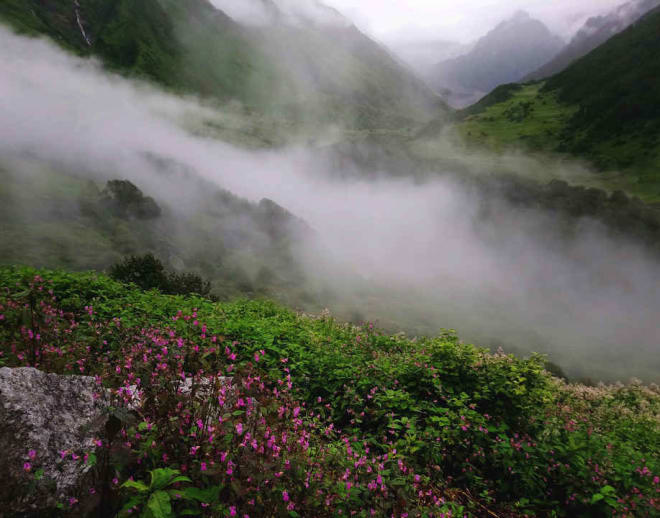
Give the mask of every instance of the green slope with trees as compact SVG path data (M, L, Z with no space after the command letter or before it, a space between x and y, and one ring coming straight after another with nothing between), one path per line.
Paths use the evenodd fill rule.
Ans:
M194 94L223 102L236 99L250 109L296 123L338 123L349 127L368 128L413 126L447 112L437 97L383 49L352 26L306 28L282 23L259 28L239 25L205 0L146 0L138 2L130 0L55 0L51 2L36 0L8 0L0 5L0 17L20 32L31 35L46 35L67 49L82 55L98 56L111 70L155 82L177 92Z
M470 142L483 143L495 149L519 147L529 150L568 154L589 160L602 173L602 185L613 188L623 188L650 201L660 201L660 10L656 9L618 35L546 82L500 87L479 103L459 113L458 132Z

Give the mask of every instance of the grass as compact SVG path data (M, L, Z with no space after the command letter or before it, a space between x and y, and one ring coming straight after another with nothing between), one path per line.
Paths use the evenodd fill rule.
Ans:
M455 127L459 135L470 142L497 151L502 151L508 148L517 148L527 150L553 151L559 145L561 133L570 118L575 113L576 108L566 106L560 103L555 93L541 92L544 83L529 84L514 93L508 100L487 107L482 113L470 115Z
M550 163L579 157L579 153L569 153L566 149L568 141L577 141L581 139L579 130L572 134L570 128L572 118L578 111L578 106L561 102L558 90L548 90L543 82L523 85L507 91L505 95L496 97L492 102L485 102L465 111L453 129L456 136L471 147L485 149L499 153L511 151L522 151L548 164L546 177L540 179L548 182L555 177ZM660 141L656 142L653 137L646 139L635 134L606 139L592 146L588 154L583 157L584 165L598 171L593 174L574 175L566 179L572 183L603 189L608 191L623 190L651 204L660 204Z

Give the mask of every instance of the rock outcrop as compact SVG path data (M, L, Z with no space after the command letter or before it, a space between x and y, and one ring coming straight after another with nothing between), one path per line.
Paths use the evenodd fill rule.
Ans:
M0 515L16 513L34 513L52 507L58 502L87 498L93 481L93 463L84 456L96 450L96 441L103 436L107 415L105 410L108 404L105 390L91 377L47 374L32 368L0 368L0 472L2 476L0 487Z

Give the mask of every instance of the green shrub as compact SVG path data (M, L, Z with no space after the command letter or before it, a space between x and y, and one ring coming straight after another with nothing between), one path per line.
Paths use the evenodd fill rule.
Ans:
M199 275L192 273L186 273L168 272L160 260L151 254L147 254L143 256L131 256L112 266L109 275L114 279L126 283L132 283L144 290L156 289L166 294L176 295L197 294L204 297L209 297L211 288L210 282L203 280Z

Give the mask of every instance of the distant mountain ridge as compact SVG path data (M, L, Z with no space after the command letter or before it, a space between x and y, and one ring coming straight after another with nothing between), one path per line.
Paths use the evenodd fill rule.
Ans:
M503 22L478 41L473 50L467 54L438 64L432 74L430 84L438 91L447 88L454 91L464 92L473 102L499 85L516 81L545 63L559 52L564 46L563 40L554 34L541 22L530 17L526 12L520 11L511 18Z
M572 39L568 46L553 59L534 72L525 77L523 81L544 79L560 72L567 68L571 63L584 56L604 43L612 37L624 30L654 8L660 5L660 0L634 0L618 7L605 15L589 18L585 24Z

